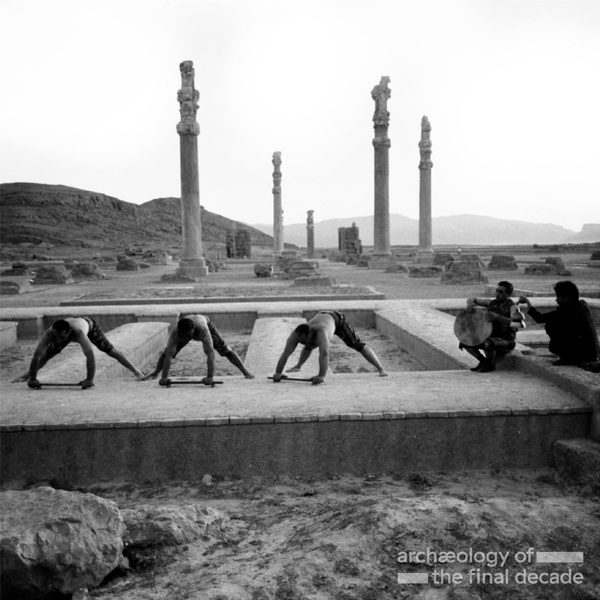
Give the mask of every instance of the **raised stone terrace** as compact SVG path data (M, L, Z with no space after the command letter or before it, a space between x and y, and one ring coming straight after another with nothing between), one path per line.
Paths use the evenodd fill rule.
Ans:
M272 473L319 475L331 473L398 472L479 468L534 467L551 464L551 444L560 438L598 437L598 410L600 402L600 376L571 367L553 367L538 330L530 346L521 343L492 373L472 374L473 358L459 350L453 331L454 315L464 307L464 300L357 300L221 303L23 308L2 309L1 321L11 323L20 338L35 338L59 316L93 315L119 348L138 364L158 355L165 345L169 329L185 314L204 313L224 332L250 327L253 331L246 358L257 378L227 377L213 389L202 385L160 387L156 381L138 382L114 360L100 356L94 389L58 388L31 390L23 383L4 384L0 425L2 433L2 480L44 481L67 468L73 482L120 480L140 481L195 478L207 472L246 475ZM324 385L288 381L276 384L269 380L288 333L299 322L322 309L342 310L355 326L374 327L404 348L427 369L419 372L393 372L382 378L375 373L329 374ZM40 380L57 381L83 379L84 360L78 347L68 348L40 373ZM589 300L596 319L600 320L600 300ZM542 308L554 306L551 298L539 298L535 305ZM300 376L314 375L315 363L305 366Z

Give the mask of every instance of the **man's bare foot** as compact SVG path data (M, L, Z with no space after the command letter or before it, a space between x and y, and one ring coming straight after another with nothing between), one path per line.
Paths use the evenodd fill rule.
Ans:
M254 375L248 372L244 374L246 379L254 379L255 377Z
M300 367L296 366L295 366L286 370L287 373L295 373L300 371Z
M388 375L388 373L384 370L383 370L379 372L379 376L382 377L387 377Z
M138 381L144 381L152 379L154 379L158 376L156 375L158 374L152 373L146 375L145 376L144 374L142 378L138 378Z
M25 374L23 375L13 379L12 382L14 383L27 381L29 378L29 374Z

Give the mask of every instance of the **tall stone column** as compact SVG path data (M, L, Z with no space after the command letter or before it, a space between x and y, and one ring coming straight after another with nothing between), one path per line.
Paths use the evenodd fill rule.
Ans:
M421 139L418 145L420 150L420 161L419 165L420 175L419 204L420 211L419 216L419 247L417 255L418 262L433 262L432 231L431 192L431 171L433 164L430 159L432 151L432 146L430 138L431 126L427 117L423 116L421 123Z
M274 256L282 256L284 246L283 231L283 215L281 193L281 180L282 176L280 168L282 162L281 157L281 152L273 152L272 163L274 167L273 178L273 186L272 190L274 203L273 252Z
M375 102L375 111L373 117L375 136L373 140L374 153L374 251L368 268L385 268L392 260L390 248L389 199L389 149L391 145L390 139L387 137L390 113L387 109L387 101L391 95L391 91L388 86L390 78L383 75L378 85L373 88L371 95Z
M314 259L315 255L314 234L314 217L313 219L314 210L308 210L307 213L307 258Z
M196 117L198 107L199 93L194 86L194 70L192 61L185 61L180 64L182 84L177 97L180 107L181 120L177 125L177 132L180 137L180 164L183 248L179 265L178 273L196 278L206 276L208 272L202 252L201 213L199 193L198 153L197 140L200 129Z

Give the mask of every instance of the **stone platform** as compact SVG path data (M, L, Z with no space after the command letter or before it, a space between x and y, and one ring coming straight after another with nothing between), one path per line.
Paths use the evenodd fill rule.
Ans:
M23 384L4 385L2 419L2 482L20 479L43 481L66 472L73 483L126 480L134 481L202 478L203 473L245 475L281 474L310 476L339 473L408 472L423 470L534 467L551 464L551 444L558 439L588 436L592 407L578 397L534 376L521 373L496 372L476 375L466 371L394 373L384 379L375 374L332 374L322 386L298 382L274 383L265 377L249 380L238 377L223 378L224 383L213 388L200 385L160 387L156 381L136 382L133 378L99 382L93 389L61 388L31 390Z
M536 467L551 464L551 445L558 439L597 437L600 402L600 376L572 367L551 367L549 358L521 344L494 373L470 373L474 359L460 350L453 332L454 311L462 309L462 300L431 301L313 302L248 303L242 311L230 305L144 307L43 307L34 315L26 309L2 310L2 319L18 322L19 335L27 337L59 316L88 314L116 327L123 324L173 324L182 314L207 313L220 329L278 326L271 319L282 319L281 339L272 344L270 362L283 348L282 341L296 321L323 309L342 310L357 327L374 326L406 347L430 371L393 373L383 379L376 374L330 374L323 386L297 382L274 383L267 379L268 365L264 364L256 380L228 376L218 387L190 386L159 387L156 381L137 382L132 378L99 380L93 389L61 388L31 390L24 384L4 384L0 419L2 481L43 481L66 474L73 485L102 481L200 479L205 473L241 476L275 474L312 476L340 473L409 472L427 470ZM596 317L600 308L599 301L590 301ZM308 365L299 376L313 375Z

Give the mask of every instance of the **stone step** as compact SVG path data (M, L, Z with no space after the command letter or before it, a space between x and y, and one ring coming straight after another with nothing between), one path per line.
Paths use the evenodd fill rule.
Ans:
M246 368L257 377L268 376L273 374L288 337L299 324L306 323L306 319L300 317L284 316L275 318L258 318L254 325L245 361ZM301 372L289 375L295 377L310 377L318 374L319 367L318 362L318 350L315 350L303 367ZM297 349L287 362L286 369L292 368L297 362L302 346L298 345Z
M169 330L169 323L163 322L142 322L122 325L108 332L105 332L106 336L116 349L123 354L136 366L141 369L145 364L157 358L158 354L166 347ZM86 378L86 360L79 345L71 343L60 354L49 361L46 365L38 374L38 379L43 382L75 382ZM130 371L113 358L93 347L96 360L96 380L102 380L132 376Z

